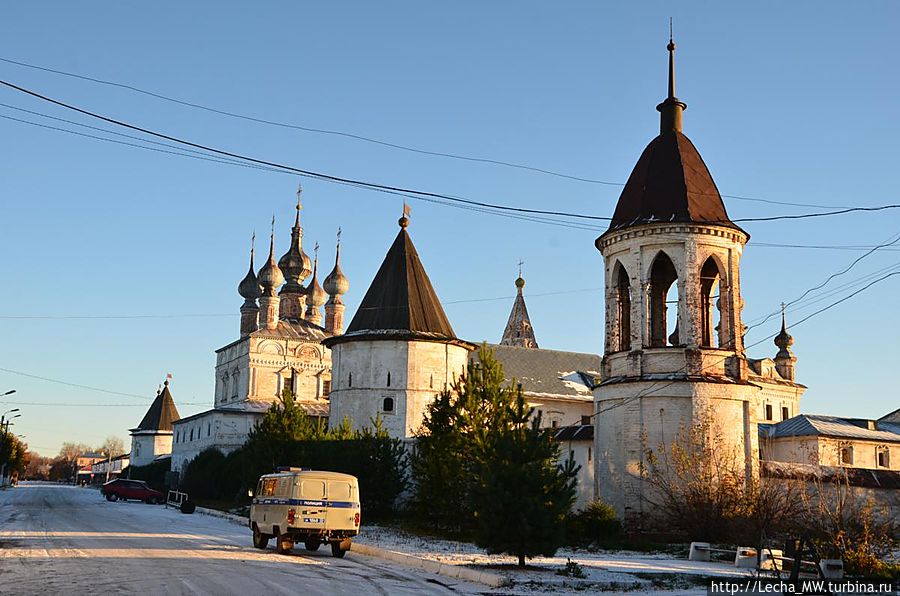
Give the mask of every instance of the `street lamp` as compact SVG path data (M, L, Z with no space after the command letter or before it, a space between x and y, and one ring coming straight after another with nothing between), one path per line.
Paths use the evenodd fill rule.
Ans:
M9 432L9 427L11 423L11 419L20 417L22 414L16 414L5 420L5 428L4 425L4 420L7 414L20 411L17 407L6 412L2 415L0 415L0 452L2 452L3 445L6 436ZM5 472L8 462L4 461L0 469L0 486L4 485Z

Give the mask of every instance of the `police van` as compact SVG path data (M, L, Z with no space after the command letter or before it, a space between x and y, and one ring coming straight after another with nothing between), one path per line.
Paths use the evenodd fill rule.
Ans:
M301 468L278 468L275 473L265 475L260 478L251 502L249 526L253 534L253 543L256 548L265 549L270 539L275 538L277 552L284 554L289 553L296 542L302 542L307 550L315 551L324 543L330 543L333 556L342 558L351 545L351 538L358 534L361 514L357 478L352 475Z

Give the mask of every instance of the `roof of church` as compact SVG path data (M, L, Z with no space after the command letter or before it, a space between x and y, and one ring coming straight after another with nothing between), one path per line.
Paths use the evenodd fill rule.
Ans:
M632 226L652 223L683 222L711 223L739 229L728 217L723 200L704 161L691 141L682 131L682 113L688 107L675 96L674 61L675 43L669 39L669 74L668 97L656 107L660 114L660 134L645 148L627 181L619 199L607 233Z
M406 228L409 220L404 216L400 221L401 229L390 248L346 331L343 336L331 338L331 342L350 340L356 337L382 337L386 339L403 338L433 340L458 340L435 292Z
M836 481L854 486L883 489L900 489L900 472L882 469L867 469L843 466L835 467L801 463L760 460L760 475L764 477L784 479L796 479L811 480L826 483Z
M514 379L522 386L523 392L534 397L569 398L592 400L592 388L600 374L601 360L600 355L492 344L488 344L501 364L507 381ZM470 356L477 359L477 352Z
M866 440L900 442L900 435L897 431L896 425L863 419L845 418L830 416L806 414L797 416L774 424L760 424L760 434L770 438L776 438L798 436L821 436L851 438ZM875 428L869 429L871 423Z
M885 422L896 423L900 424L900 408L887 414L879 419L880 422Z
M509 318L500 343L501 345L516 346L528 348L539 348L525 303L523 295L523 288L526 282L520 275L515 282L517 288L517 292Z
M158 393L152 404L139 424L133 431L146 431L151 430L172 431L172 423L180 419L178 412L168 386L168 380L166 380L162 391Z
M592 423L587 425L575 425L560 427L555 431L554 438L558 441L592 441L594 437L594 427Z

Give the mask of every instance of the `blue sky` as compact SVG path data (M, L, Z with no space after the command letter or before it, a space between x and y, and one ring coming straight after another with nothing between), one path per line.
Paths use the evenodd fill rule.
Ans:
M900 12L895 2L732 3L461 2L235 3L54 3L10 5L0 26L0 57L120 82L211 107L303 126L343 131L428 150L508 161L593 179L622 183L659 126L655 105L664 98L668 16L676 23L678 95L688 104L684 128L705 159L722 194L842 207L898 203L896 35ZM236 338L239 323L236 285L245 273L249 238L254 229L263 239L275 212L277 254L285 252L297 180L292 176L199 161L107 143L0 119L0 188L4 291L0 292L0 368L151 398L168 371L182 416L198 412L212 404L214 350ZM457 333L468 340L498 340L509 314L517 261L523 258L528 305L541 347L600 353L603 346L602 261L592 242L599 232L552 226L413 201L411 233ZM369 143L236 120L118 89L0 62L0 78L101 113L211 146L327 173L518 206L610 216L621 187L580 182L518 169L415 154ZM799 381L811 387L801 403L805 412L876 418L899 406L895 382L898 276L794 329ZM863 254L859 251L772 248L758 243L871 246L900 233L900 213L890 211L797 222L752 223L742 269L745 321L771 312ZM111 434L123 437L139 422L150 400L102 393L0 372L0 390L18 389L0 402L22 410L15 429L39 452L52 455L66 439L96 444ZM348 321L395 234L401 199L312 180L304 181L306 250L319 241L325 274L332 266L336 228L343 227L343 268L350 281ZM881 249L826 286L828 290L898 263L898 252ZM817 211L812 209L725 198L731 218ZM82 117L2 88L0 103L99 126ZM11 316L144 315L224 315L135 319L16 319ZM795 320L853 291L852 287L788 316ZM0 115L73 128L0 106ZM750 343L777 331L776 319L747 336ZM750 354L771 357L777 349L768 341ZM498 301L452 302L497 297Z

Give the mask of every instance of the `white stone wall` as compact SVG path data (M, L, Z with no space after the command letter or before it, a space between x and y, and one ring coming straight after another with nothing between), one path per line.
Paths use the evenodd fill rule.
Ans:
M762 459L782 462L812 464L835 467L848 467L900 471L900 444L848 438L844 439L816 436L799 436L795 437L782 437L762 440ZM851 448L851 464L841 462L841 452L842 448ZM887 466L878 465L878 452L885 452Z
M215 407L232 406L249 400L271 403L278 399L285 388L290 388L298 401L320 401L324 403L327 397L325 393L327 382L331 381L331 352L318 342L306 342L253 336L239 340L217 351L215 395Z
M582 424L582 417L586 416L590 417L594 411L594 405L593 400L567 398L563 396L555 397L537 395L526 392L524 396L529 406L541 414L541 427L549 428L578 425ZM593 424L593 418L591 418L589 424Z
M155 458L161 455L166 455L172 452L173 433L169 431L146 431L132 434L132 443L130 455L130 459L131 465L138 466L146 465L153 462Z
M577 441L560 441L559 463L563 465L571 454L575 462L580 468L577 476L576 495L576 500L573 506L573 511L581 510L594 500L594 443L589 440L581 440Z
M330 425L339 426L346 417L354 428L370 427L376 417L380 418L386 430L394 437L409 438L420 428L427 404L457 376L463 372L467 361L468 350L460 346L437 342L384 340L360 340L336 344L332 350L333 381L330 399ZM393 399L394 408L391 413L384 410L384 399Z
M243 445L255 423L264 414L251 412L225 413L212 410L173 424L174 440L172 444L172 470L182 472L185 465L206 449L214 447L227 454Z

